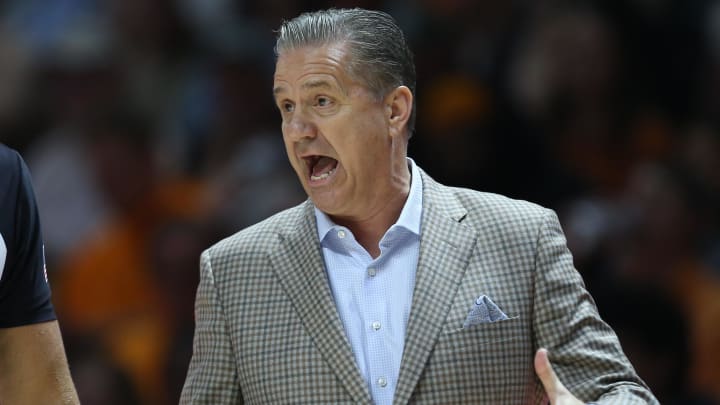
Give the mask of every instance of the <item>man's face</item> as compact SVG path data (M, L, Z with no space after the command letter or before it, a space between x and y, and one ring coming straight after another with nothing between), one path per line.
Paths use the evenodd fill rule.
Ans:
M346 47L341 43L322 46L301 48L285 52L278 57L274 79L274 92L276 104L281 113L283 136L289 160L307 193L317 207L328 215L355 220L366 220L392 191L391 154L392 150L388 124L390 111L383 101L376 97L358 81L351 78L346 69L348 56Z

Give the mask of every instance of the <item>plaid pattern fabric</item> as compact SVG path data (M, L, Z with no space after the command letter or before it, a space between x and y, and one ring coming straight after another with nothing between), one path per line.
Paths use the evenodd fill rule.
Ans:
M533 356L537 347L548 347L555 371L568 389L585 402L641 404L657 402L624 356L615 334L601 319L574 266L555 213L533 204L486 193L442 186L422 172L424 200L420 254L395 403L441 404L460 403L527 404L544 403L544 391L533 370ZM196 301L196 326L194 350L180 404L291 403L371 403L369 392L357 369L328 285L311 202L306 202L244 230L208 249L201 258L201 278ZM462 327L469 311L479 295L487 295L510 319Z

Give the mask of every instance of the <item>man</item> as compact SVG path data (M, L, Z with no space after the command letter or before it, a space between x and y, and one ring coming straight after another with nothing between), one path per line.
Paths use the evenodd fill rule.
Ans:
M0 143L0 404L75 404L79 403L70 375L58 324L50 298L50 291L47 281L41 232L35 200L28 170L20 155Z
M528 202L438 184L405 155L414 124L415 67L401 31L388 14L358 9L311 12L284 23L278 33L274 96L282 117L282 131L289 159L310 200L244 230L202 253L201 279L197 295L195 345L181 404L281 403L494 403L503 404L542 403L546 394L553 404L586 402L643 404L657 402L626 359L614 333L600 318L574 267L555 214Z

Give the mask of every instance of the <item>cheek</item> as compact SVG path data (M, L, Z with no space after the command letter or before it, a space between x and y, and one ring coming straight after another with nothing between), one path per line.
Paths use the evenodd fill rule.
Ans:
M285 128L283 128L282 131L283 137L282 135L284 145L287 153L290 158L292 155L293 147L293 143L290 139L288 135L286 135Z
M283 136L283 140L286 152L287 157L292 167L297 170L299 168L297 159L294 152L294 147L292 142L288 141L287 137Z
M350 152L357 156L356 158L363 160L369 159L373 160L382 158L379 154L383 152L383 147L386 143L386 139L388 139L387 130L373 115L362 120L356 120L352 125L353 131L347 138L346 145Z

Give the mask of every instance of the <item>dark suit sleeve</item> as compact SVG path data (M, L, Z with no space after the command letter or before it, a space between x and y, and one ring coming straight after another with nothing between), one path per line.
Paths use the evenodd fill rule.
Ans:
M50 291L46 274L43 242L38 212L28 169L18 154L4 147L0 154L0 170L0 188L0 231L7 249L7 255L0 285L0 327L5 328L42 322L56 319L53 307L50 300Z
M196 323L192 357L185 383L181 395L180 404L186 405L193 404L216 405L243 404L230 337L227 331L225 316L215 282L209 252L205 251L201 258L201 270L200 281L196 297L195 318Z
M539 229L537 245L536 266L534 324L535 337L538 347L544 347L549 350L551 362L561 382L576 396L585 402L639 404L658 403L644 383L637 375L622 350L614 331L601 320L592 297L588 293L580 276L573 266L573 260L556 215L550 211Z

